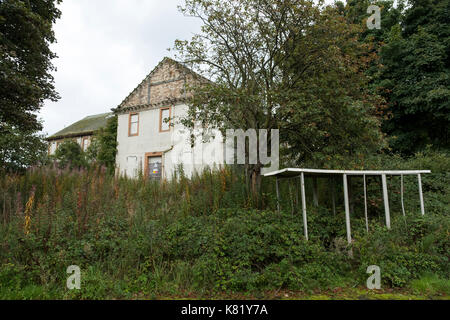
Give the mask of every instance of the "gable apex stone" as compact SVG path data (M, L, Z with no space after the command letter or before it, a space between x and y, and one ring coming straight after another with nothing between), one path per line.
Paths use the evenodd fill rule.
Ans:
M165 57L121 103L118 107L111 110L117 113L121 113L133 110L140 109L145 106L147 108L177 102L183 102L187 100L188 96L185 89L188 82L199 80L209 80L199 75L179 62L167 57Z

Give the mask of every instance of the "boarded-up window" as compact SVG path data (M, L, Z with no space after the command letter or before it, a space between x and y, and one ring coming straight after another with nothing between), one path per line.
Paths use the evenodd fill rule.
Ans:
M136 156L128 156L127 159L127 165L128 173L127 175L132 178L136 177L137 175L137 171L138 167L137 158Z
M161 155L156 157L148 157L147 160L148 161L147 166L147 173L149 178L153 180L161 180L162 174L162 159Z
M161 108L160 111L160 132L170 131L170 122L171 112L171 108Z
M82 146L83 150L84 151L86 152L90 144L90 139L88 137L84 137L86 138L83 138L82 142Z
M138 135L139 129L139 114L137 113L131 113L129 117L129 136L134 136Z
M55 142L51 142L50 147L50 154L54 154L56 150L57 146L57 143Z

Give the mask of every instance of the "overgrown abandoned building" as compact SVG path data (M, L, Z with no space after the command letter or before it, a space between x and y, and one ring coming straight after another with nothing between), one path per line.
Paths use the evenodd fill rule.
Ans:
M112 111L118 116L116 168L118 174L134 178L141 172L146 176L153 179L170 179L173 173L182 165L184 173L190 177L195 170L200 171L206 167L213 167L224 162L225 152L224 143L221 135L217 135L208 142L203 142L201 137L196 138L195 147L191 148L184 135L180 134L187 131L179 121L188 111L187 101L189 95L186 89L188 85L208 80L199 75L182 64L166 56L125 99ZM67 139L75 139L85 151L95 132L101 127L106 125L106 120L112 113L106 113L85 118L47 138L49 142L49 153L53 154L60 143Z
M221 135L207 142L202 142L198 136L194 148L190 148L184 136L179 134L186 128L178 121L187 114L188 108L187 101L189 94L186 89L189 84L198 83L207 80L177 61L166 57L160 62L114 111L118 116L118 129L117 138L118 146L116 158L116 169L120 174L124 174L130 177L135 177L139 171L153 179L170 178L174 172L182 164L185 175L189 176L196 170L201 170L208 166L213 166L224 162L224 144Z
M112 112L88 116L76 122L65 128L50 136L45 139L49 142L48 149L48 154L53 155L60 144L65 141L69 140L73 140L77 142L80 146L83 151L86 151L91 143L94 136L98 131L101 128L105 126L109 117L113 116Z

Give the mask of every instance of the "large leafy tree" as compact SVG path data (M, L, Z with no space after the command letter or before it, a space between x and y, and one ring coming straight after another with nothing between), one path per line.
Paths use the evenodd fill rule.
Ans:
M358 40L359 28L346 20L335 7L320 7L311 0L244 0L238 1L188 0L181 10L184 14L201 19L203 23L202 32L196 35L189 41L176 41L177 57L214 81L191 87L193 96L189 113L183 124L192 126L197 122L224 130L228 128L255 129L280 129L281 139L290 158L301 166L307 164L319 167L343 166L348 157L358 157L377 150L383 145L376 113L377 106L382 102L367 91L367 78L364 72L371 58L362 54L369 49ZM254 191L258 190L262 165L259 161L257 165L246 165Z
M450 10L450 0L409 0L402 18L401 24L393 26L389 31L387 42L381 49L381 68L377 78L377 85L389 103L389 109L392 115L390 119L384 122L383 129L390 137L390 144L393 149L407 155L431 145L435 148L449 149L450 145L450 78L450 25L447 20Z
M40 110L45 99L57 100L58 96L55 90L51 73L54 69L51 61L56 55L50 51L49 45L56 41L52 27L60 13L56 6L61 0L31 0L27 1L13 0L0 0L0 133L5 139L10 134L12 141L18 135L22 137L29 136L31 140L36 133L43 128L35 113ZM10 144L2 143L0 147L2 154L11 154ZM6 158L3 164L7 163L14 160ZM25 150L22 156L26 156L29 151Z
M404 4L402 0L394 7L394 0L348 0L345 5L341 3L338 5L342 14L352 23L362 25L363 29L360 36L364 40L373 42L378 45L382 45L386 39L392 26L396 25L400 22L402 11L404 8ZM367 10L370 5L376 5L380 8L381 18L381 29L369 29L367 26L367 20L371 14L367 13Z
M388 40L391 28L399 24L402 17L402 12L404 9L404 3L401 1L394 7L394 0L380 0L376 1L370 0L348 0L345 6L342 2L337 2L341 12L350 23L357 24L362 27L362 31L359 36L360 41L367 45L369 50L366 54L371 55L372 61L366 73L372 80L374 75L378 72L380 65L378 53L381 47L385 45ZM376 5L380 8L381 20L381 29L371 29L367 27L367 21L371 13L366 12L370 5ZM376 90L376 86L372 86L374 82L371 80L371 85L374 90Z

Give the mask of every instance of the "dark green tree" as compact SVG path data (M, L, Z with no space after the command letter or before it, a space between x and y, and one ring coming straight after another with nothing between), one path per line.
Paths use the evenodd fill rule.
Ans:
M56 41L52 27L61 12L55 7L60 1L31 0L33 1L5 0L0 2L0 71L1 75L0 80L0 123L13 125L20 129L42 129L41 125L37 120L34 112L39 111L45 99L57 100L58 96L54 89L53 78L50 72L54 70L51 60L57 56L50 49L48 45Z
M380 0L376 1L370 0L349 0L345 6L343 4L339 5L341 13L345 15L346 19L351 23L355 24L359 24L364 28L360 35L362 40L368 40L380 45L385 41L391 28L399 23L401 18L402 12L404 5L402 1L394 8L394 0ZM370 5L377 5L381 11L381 29L368 29L366 22L370 15L367 10Z
M359 40L370 47L366 54L371 56L372 60L366 73L372 80L374 74L377 72L380 66L379 58L378 54L381 47L385 45L389 36L391 28L399 24L402 18L402 12L404 8L404 4L401 0L395 8L393 0L381 0L377 1L369 0L349 0L346 5L342 4L338 5L340 11L350 23L361 25L362 31L359 35ZM371 4L379 6L381 13L381 29L369 29L367 26L367 20L371 14L366 11ZM373 81L369 82L372 86ZM374 89L376 91L376 85Z
M13 0L1 0L0 5L0 134L4 140L14 140L16 136L31 137L42 128L42 124L38 121L36 113L42 107L44 100L49 99L55 101L59 98L54 87L51 73L55 68L50 61L57 56L50 50L49 45L56 41L52 27L61 14L56 6L61 0L31 0L27 1ZM14 152L23 152L23 154L13 156L22 159L30 150L11 148L11 144L4 143L0 145L1 153L10 155ZM30 161L24 161L21 163L30 163ZM5 161L13 158L9 157ZM15 167L12 163L10 167Z
M33 131L29 131L19 130L15 127L11 126L4 126L2 135L0 133L0 167L12 171L20 171L30 166L37 164L45 164L47 160L47 144L44 138L44 136Z
M384 122L383 129L389 136L390 144L393 150L408 155L423 149L428 145L432 145L436 149L448 149L450 144L450 24L448 19L450 11L450 0L410 0L402 18L401 24L393 26L390 30L386 45L381 48L380 61L382 66L376 80L379 89L389 103L390 119Z

